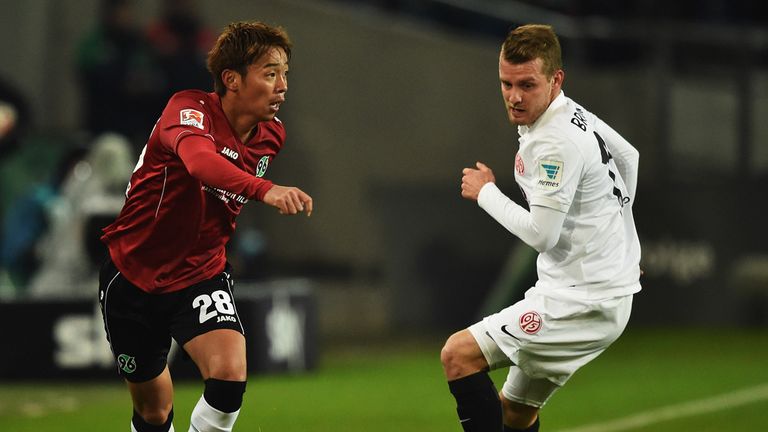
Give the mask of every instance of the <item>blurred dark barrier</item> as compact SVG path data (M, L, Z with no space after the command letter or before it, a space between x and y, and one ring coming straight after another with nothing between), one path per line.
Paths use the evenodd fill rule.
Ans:
M710 179L688 184L675 183L641 188L635 208L635 216L643 248L642 267L645 273L643 280L643 291L635 297L633 321L649 324L748 325L768 325L768 226L761 222L765 211L764 197L767 183L765 178L749 177L730 179L714 176Z
M375 206L375 213L380 220L385 247L384 267L392 282L394 302L393 323L396 328L406 331L417 329L432 331L458 330L476 321L492 286L499 277L506 258L520 243L515 237L500 226L474 203L462 199L456 185L396 185L382 184L371 188L370 197ZM504 188L519 200L517 188L506 184ZM511 292L518 287L510 287Z
M106 339L98 303L86 300L39 301L25 301L0 304L0 326L3 330L3 337L0 343L0 379L33 379L118 378ZM308 283L299 280L264 284L239 283L236 288L238 313L246 330L248 367L250 373L274 373L312 370L318 363L318 342L316 301ZM174 379L199 377L195 364L174 344L168 359Z
M634 214L643 249L641 265L643 291L634 297L632 325L768 326L768 225L762 223L766 206L763 202L768 179L751 177L739 178L712 175L709 179L663 182L640 185ZM462 328L480 319L489 300L497 310L518 300L536 280L535 262L518 248L529 248L496 223L474 204L461 200L455 188L402 186L373 188L371 195L378 205L376 214L384 221L407 220L407 224L380 223L386 229L382 235L387 241L386 271L392 277L394 302L397 306L393 316L395 327L448 331ZM510 182L503 187L518 202L523 202Z

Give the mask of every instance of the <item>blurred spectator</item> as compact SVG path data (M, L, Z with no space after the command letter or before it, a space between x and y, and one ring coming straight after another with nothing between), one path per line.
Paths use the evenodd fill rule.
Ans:
M26 100L18 90L13 86L0 77L0 159L9 154L18 144L20 138L28 126L29 120L28 106Z
M77 162L81 160L86 151L83 147L75 147L61 159L50 177L45 181L34 183L16 199L9 203L8 210L3 214L2 235L0 245L0 271L4 271L14 295L21 293L28 284L32 276L37 270L40 264L36 246L39 240L49 228L49 220L48 215L55 200L59 193L60 187L65 178Z
M17 283L22 282L24 273L28 268L24 246L24 238L28 233L38 231L38 219L33 218L20 220L25 223L20 227L15 226L19 220L16 215L5 212L8 196L0 195L0 228L0 296L13 295ZM18 147L29 126L29 111L28 104L24 96L10 83L0 77L0 163L7 156L11 155ZM25 197L25 201L33 202L38 198L37 194ZM7 194L8 185L4 183L2 194Z
M88 296L95 285L100 261L104 259L106 251L99 246L100 229L116 217L124 202L126 186L135 162L130 143L121 135L106 133L97 138L86 156L72 167L63 182L60 194L49 208L50 229L37 246L37 253L41 258L40 269L31 279L28 289L32 297Z
M194 0L164 0L162 4L162 11L159 20L150 24L147 31L147 37L163 74L166 85L166 97L170 97L173 93L191 88L212 91L212 80L206 66L207 53L212 47L216 38L215 34L206 27L199 15L199 8Z
M77 68L83 94L85 122L88 130L94 134L117 132L129 138L137 149L143 145L162 109L165 101L164 79L141 32L135 24L131 0L102 0L98 25L82 39L78 47Z

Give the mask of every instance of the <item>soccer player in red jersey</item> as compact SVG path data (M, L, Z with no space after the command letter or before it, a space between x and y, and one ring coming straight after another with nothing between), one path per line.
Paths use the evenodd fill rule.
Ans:
M234 302L230 269L224 249L235 228L235 220L243 205L254 198L278 209L281 214L292 215L303 212L310 216L314 200L299 188L276 185L262 177L285 141L285 128L276 115L285 98L292 43L283 29L257 22L230 23L208 55L208 68L214 80L214 93L188 89L172 96L152 131L129 182L124 207L114 223L105 228L102 239L109 248L109 257L100 271L99 297L105 328L121 376L126 380L133 402L132 431L173 431L173 389L166 358L173 338L194 360L205 382L205 390L192 413L190 431L230 431L240 410L247 377L244 331Z

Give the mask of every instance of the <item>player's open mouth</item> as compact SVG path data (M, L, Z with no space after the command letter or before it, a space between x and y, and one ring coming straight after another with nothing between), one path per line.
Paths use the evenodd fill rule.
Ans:
M286 101L284 97L279 97L279 98L272 100L269 106L272 110L277 111L278 111L282 103Z

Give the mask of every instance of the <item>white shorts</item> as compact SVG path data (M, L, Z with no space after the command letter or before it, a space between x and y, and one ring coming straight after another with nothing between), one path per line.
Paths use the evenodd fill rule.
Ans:
M632 301L632 295L601 300L585 300L573 295L566 289L544 291L535 287L526 292L525 298L517 303L469 327L491 369L511 366L509 374L501 392L507 399L532 406L542 407L552 394L561 386L581 367L598 356L621 335L629 319Z

